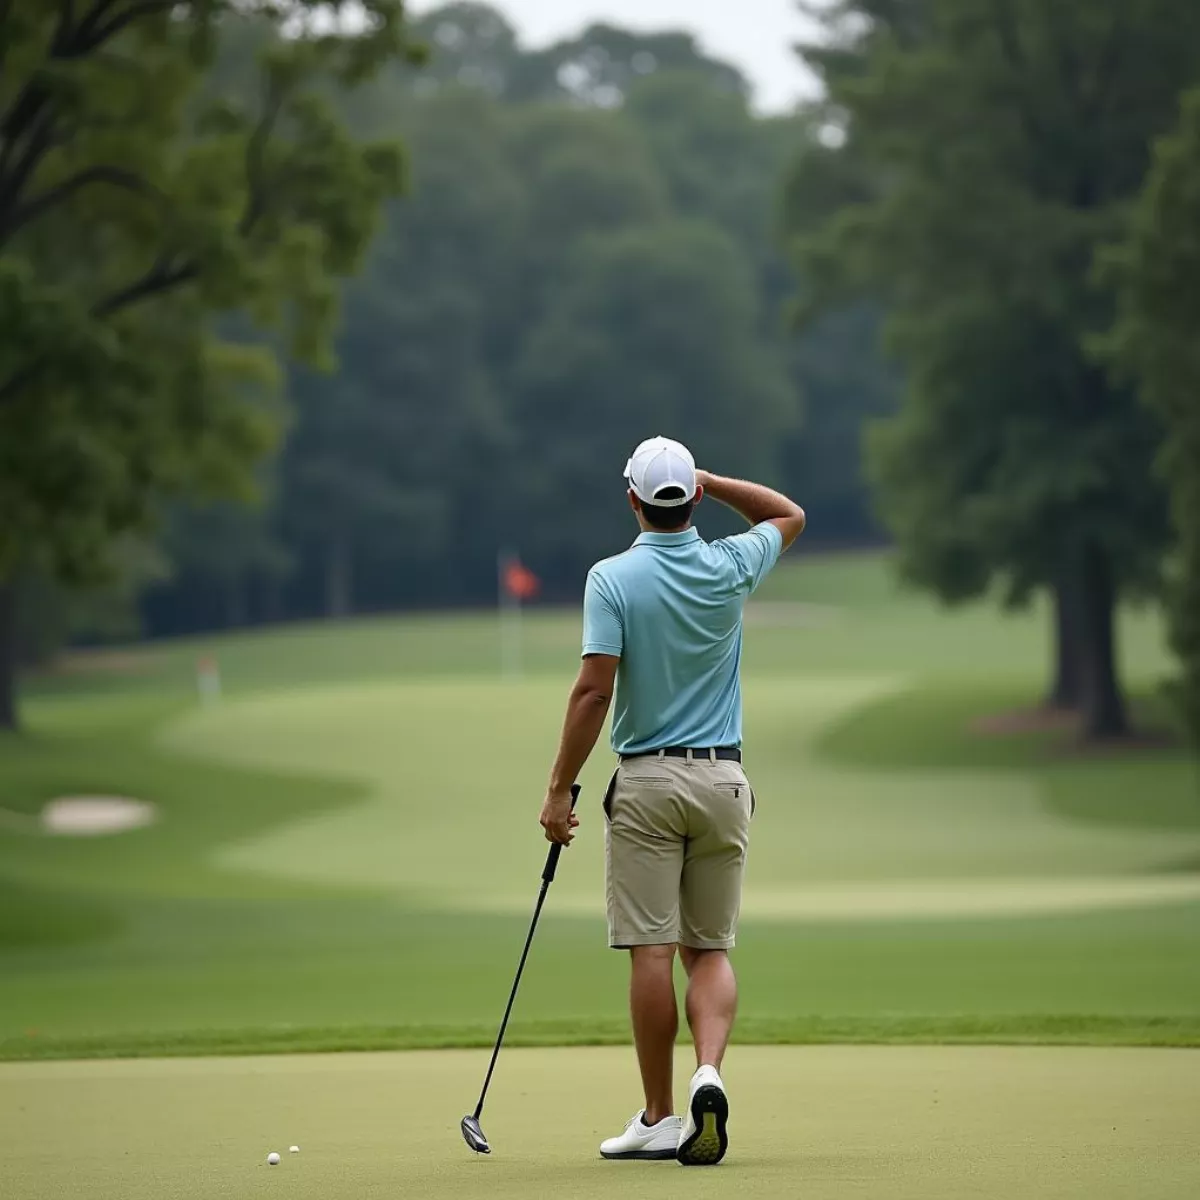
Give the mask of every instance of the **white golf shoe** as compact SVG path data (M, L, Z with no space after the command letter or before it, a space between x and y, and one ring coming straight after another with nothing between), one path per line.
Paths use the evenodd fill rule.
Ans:
M724 1156L728 1146L727 1126L728 1114L728 1101L722 1081L715 1067L702 1065L696 1072L690 1084L688 1106L678 1144L677 1157L682 1165L716 1165Z
M643 1123L644 1109L629 1120L622 1135L601 1142L600 1151L602 1158L614 1160L667 1160L676 1158L682 1124L682 1118L670 1115L651 1127Z

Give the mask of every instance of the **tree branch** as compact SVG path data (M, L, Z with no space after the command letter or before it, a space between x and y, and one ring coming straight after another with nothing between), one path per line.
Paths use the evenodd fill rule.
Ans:
M1051 3L1045 6L1045 13L1050 35L1050 42L1066 92L1072 103L1072 107L1078 108L1081 95L1079 61L1074 48L1070 32L1063 27L1060 18L1061 14L1059 5Z
M0 386L0 408L20 394L21 390L37 376L45 367L47 360L43 357L16 372Z
M172 264L169 258L161 258L138 279L94 305L90 314L97 319L103 319L146 299L191 281L199 275L199 268L193 263ZM23 389L37 378L48 367L51 358L43 356L19 369L0 385L0 409L18 397Z
M8 227L9 221L1 215L15 208L21 192L38 165L53 143L54 117L52 112L46 114L39 124L33 128L21 157L6 174L0 175L0 229ZM10 149L16 143L8 143L0 157L0 170L7 168Z
M63 46L70 35L71 28L74 22L74 0L61 0L60 19L51 47L52 54L56 52Z
M1100 53L1097 68L1091 85L1083 99L1084 120L1091 126L1104 110L1119 62L1126 29L1125 15L1121 6L1116 6L1108 34Z
M5 27L10 18L13 0L0 0L0 71L2 71L4 61L9 47L13 39Z
M247 206L238 226L239 233L244 237L250 233L265 211L265 162L267 146L285 100L285 91L278 83L272 82L268 88L262 116L247 144L246 157L246 173L248 188Z
M0 223L0 240L9 237L21 227L66 200L77 191L93 184L104 183L139 194L154 194L154 189L137 174L115 167L102 165L82 170L22 205L12 210L11 215Z
M77 30L77 36L83 36L89 34L117 4L119 0L96 0L94 6L81 21Z
M94 305L91 311L94 318L103 319L154 295L170 290L197 277L199 273L199 267L193 263L173 265L168 257L159 259L142 277Z
M1015 105L1024 134L1032 147L1039 147L1043 141L1043 126L1026 98L1031 90L1024 86L1024 78L1028 71L1028 62L1021 43L1010 0L992 0L991 5L994 23L1004 58L1013 74L1017 93Z
M92 23L92 19L98 17L102 19L104 11L112 6L103 2L80 27L77 37L64 57L74 58L85 55L113 37L123 29L144 17L167 13L176 6L176 0L143 0L112 17L106 22L97 25Z

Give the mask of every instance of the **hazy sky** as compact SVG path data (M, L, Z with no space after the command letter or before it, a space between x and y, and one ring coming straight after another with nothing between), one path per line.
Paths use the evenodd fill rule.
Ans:
M756 87L756 106L769 111L788 107L797 97L814 93L813 81L789 47L806 28L792 0L489 0L517 30L523 44L537 46L580 31L589 24L602 21L642 30L681 28L693 32L706 51L738 66ZM437 6L435 0L417 0L410 7L417 14Z

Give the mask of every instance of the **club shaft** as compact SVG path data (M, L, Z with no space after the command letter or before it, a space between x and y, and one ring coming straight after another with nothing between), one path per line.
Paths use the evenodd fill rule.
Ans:
M549 887L550 880L544 878L539 894L533 917L501 1025L491 1058L479 1100L473 1115L477 1121L481 1115L486 1096L501 1047L539 919Z

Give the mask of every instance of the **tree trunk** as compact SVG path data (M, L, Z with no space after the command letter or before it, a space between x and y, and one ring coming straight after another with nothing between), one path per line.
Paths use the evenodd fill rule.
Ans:
M328 617L337 619L349 615L352 607L352 566L350 548L346 539L339 535L335 535L328 544L326 564L326 613Z
M262 616L263 621L269 624L282 620L283 610L282 586L278 580L272 577L266 580L261 594Z
M16 730L18 726L16 689L17 654L16 588L13 583L0 581L0 730Z
M1045 702L1048 709L1073 710L1080 708L1082 697L1079 600L1068 573L1064 572L1053 589L1055 658L1055 671L1052 685Z
M227 581L225 588L225 609L226 625L231 628L241 628L247 624L246 589L244 579L239 576Z
M1115 628L1116 597L1110 564L1105 554L1098 546L1088 543L1081 549L1078 562L1081 708L1084 738L1095 741L1126 736L1129 731L1127 714L1116 671Z

